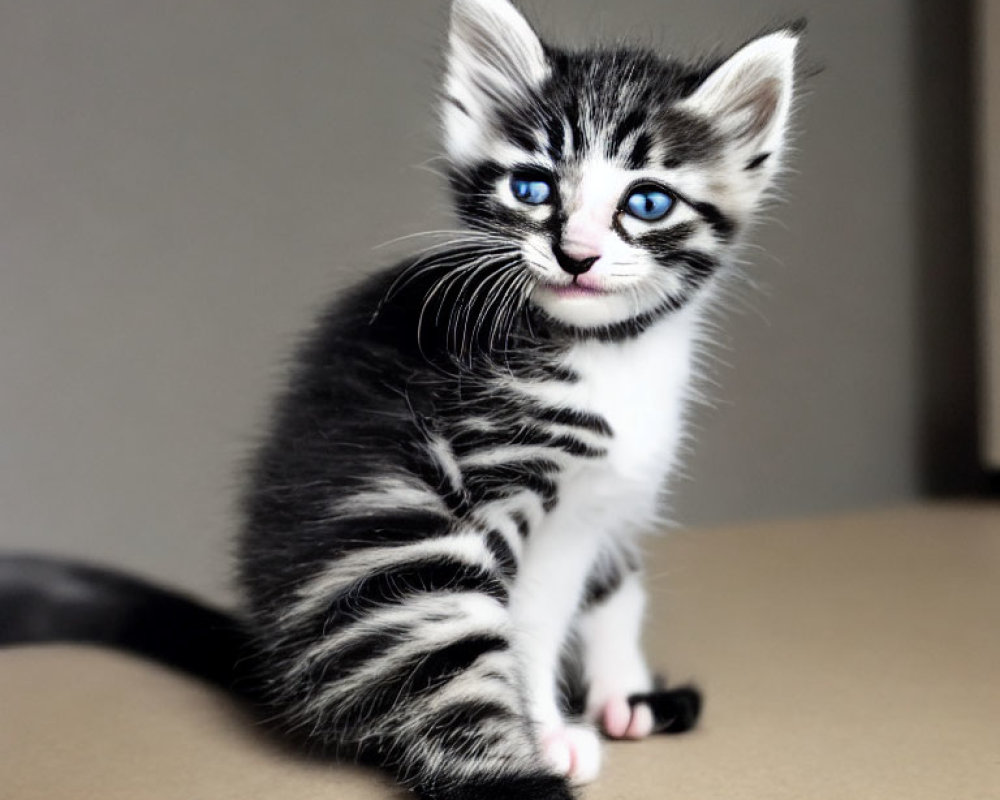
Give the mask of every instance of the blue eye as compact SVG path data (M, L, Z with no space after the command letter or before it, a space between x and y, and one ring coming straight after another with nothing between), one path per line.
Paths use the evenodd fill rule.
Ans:
M653 187L643 187L633 192L627 199L626 206L628 213L637 218L644 221L657 221L663 219L670 211L674 204L673 198L661 189Z
M515 198L526 204L533 205L541 205L547 203L551 197L552 191L549 182L538 178L530 178L513 175L511 179L510 186Z

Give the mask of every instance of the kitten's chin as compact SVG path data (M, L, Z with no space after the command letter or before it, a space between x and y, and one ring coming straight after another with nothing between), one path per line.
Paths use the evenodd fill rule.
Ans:
M585 286L570 285L560 286L540 284L532 291L531 302L543 311L547 316L564 325L584 329L598 329L625 323L644 311L636 305L634 295L605 291Z

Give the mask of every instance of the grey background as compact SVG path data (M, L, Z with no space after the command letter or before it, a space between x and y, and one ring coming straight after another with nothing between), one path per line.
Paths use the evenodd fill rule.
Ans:
M449 227L442 183L432 172L437 148L434 98L446 21L445 0L48 0L30 3L1 0L0 22L0 547L70 553L118 564L213 597L226 598L238 468L281 378L283 358L323 298L400 251L372 249L387 240L428 228ZM676 53L694 55L713 45L733 46L772 22L808 15L807 59L826 68L805 86L786 201L759 231L750 270L759 288L743 292L717 349L715 408L698 410L696 442L677 490L676 520L690 526L902 503L927 488L923 442L926 371L920 358L924 230L948 212L922 198L921 146L934 147L919 125L917 40L923 5L894 0L836 3L819 0L539 0L522 4L544 33L565 44L630 35Z

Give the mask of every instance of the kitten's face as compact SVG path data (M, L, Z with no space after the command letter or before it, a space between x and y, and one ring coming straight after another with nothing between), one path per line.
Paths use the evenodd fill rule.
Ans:
M715 69L689 68L635 50L568 54L544 47L523 18L506 0L454 0L444 120L453 186L460 215L473 228L504 239L521 256L515 268L531 273L530 301L554 320L581 333L646 323L686 304L711 277L741 228L749 221L779 162L790 100L795 37L783 32L756 40Z

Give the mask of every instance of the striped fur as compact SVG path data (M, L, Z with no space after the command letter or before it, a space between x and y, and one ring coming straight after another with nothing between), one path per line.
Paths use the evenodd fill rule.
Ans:
M643 603L637 539L659 523L661 490L675 463L704 314L717 280L781 163L796 34L787 30L757 39L726 62L688 66L632 49L570 53L542 44L508 0L454 0L443 120L452 189L465 229L364 283L330 307L303 348L253 469L241 542L241 575L266 690L276 720L310 746L384 766L424 798L569 798L569 781L593 778L600 764L596 729L625 738L688 727L698 711L695 692L657 690L638 646ZM652 181L674 204L665 219L649 222L628 215L623 197ZM527 205L513 194L512 172L547 182L553 197L543 205Z

